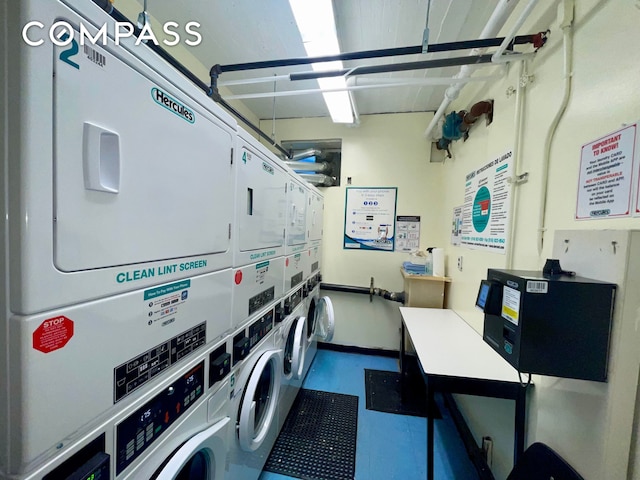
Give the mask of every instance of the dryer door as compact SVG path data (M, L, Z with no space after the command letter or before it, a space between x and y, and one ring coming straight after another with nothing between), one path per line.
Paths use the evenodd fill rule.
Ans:
M305 316L299 316L292 323L288 333L284 354L284 373L287 378L301 379L303 375L304 362L306 351L307 325Z
M238 433L240 446L244 451L251 452L256 450L260 447L267 436L277 413L278 397L281 382L282 350L271 350L262 354L258 360L248 380L239 411L238 426Z
M224 475L226 459L226 440L228 436L229 416L191 438L173 453L169 459L151 478L159 480L209 480L222 479Z
M328 342L332 340L334 334L335 322L334 312L331 300L328 296L326 296L319 299L315 311L316 318L314 322L315 326L315 336L319 339Z

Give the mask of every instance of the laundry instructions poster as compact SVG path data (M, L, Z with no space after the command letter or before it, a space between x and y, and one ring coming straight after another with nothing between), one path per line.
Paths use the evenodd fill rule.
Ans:
M510 150L497 156L484 165L468 174L465 179L465 195L462 210L462 224L460 230L460 245L475 249L487 250L504 254L506 250L508 230L510 218L510 207L511 185L508 180L511 176L513 156L513 152Z
M397 187L380 188L376 187L347 187L346 192L344 238L343 249L377 250L384 251L394 251L395 245L395 228L397 193Z

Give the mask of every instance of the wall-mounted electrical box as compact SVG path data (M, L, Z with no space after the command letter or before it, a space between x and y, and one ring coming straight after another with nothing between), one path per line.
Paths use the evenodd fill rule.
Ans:
M525 373L598 381L606 381L610 334L616 285L586 278L560 275L546 276L540 272L530 271L489 269L487 279L482 281L475 304L485 312L483 338L490 345L516 369Z

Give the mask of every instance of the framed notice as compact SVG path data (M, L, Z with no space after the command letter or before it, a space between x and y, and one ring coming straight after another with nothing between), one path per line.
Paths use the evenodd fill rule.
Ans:
M629 216L631 212L632 192L632 178L634 170L637 124L633 124L609 134L582 146L578 191L575 218L581 220Z
M484 165L468 174L465 179L465 193L464 204L462 208L462 224L460 230L460 244L469 248L487 250L505 254L506 249L508 229L510 214L509 210L510 204L511 186L508 181L511 175L512 151L510 150L494 158Z
M420 240L420 216L402 216L398 215L396 218L396 243L395 250L402 252L414 252L419 250Z
M346 187L344 238L343 249L351 249L393 251L395 247L395 227L397 192L397 187L380 188L374 187Z

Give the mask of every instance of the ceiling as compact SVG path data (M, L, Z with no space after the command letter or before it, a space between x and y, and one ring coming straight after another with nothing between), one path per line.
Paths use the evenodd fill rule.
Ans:
M190 21L198 21L203 39L199 46L188 49L207 68L216 64L230 64L301 57L307 57L287 0L190 0L186 2L160 1L148 0L147 11L161 23L172 20L182 25ZM427 14L428 0L334 0L337 33L342 52L349 52L421 45ZM429 15L429 44L477 39L499 0L431 0ZM352 92L358 114L372 114L398 112L417 112L438 110L447 86L402 86L391 88L377 88ZM320 93L305 95L242 100L244 104L260 119L329 116ZM229 91L234 95L258 92L268 92L318 88L316 80L294 81L248 85L229 86ZM346 67L407 62L446 57L467 55L469 50L454 52L402 56L344 62ZM226 81L310 71L311 65L293 66L221 74L219 80L222 85ZM409 71L359 76L358 79L418 78L451 76L458 72L460 66L436 69Z

